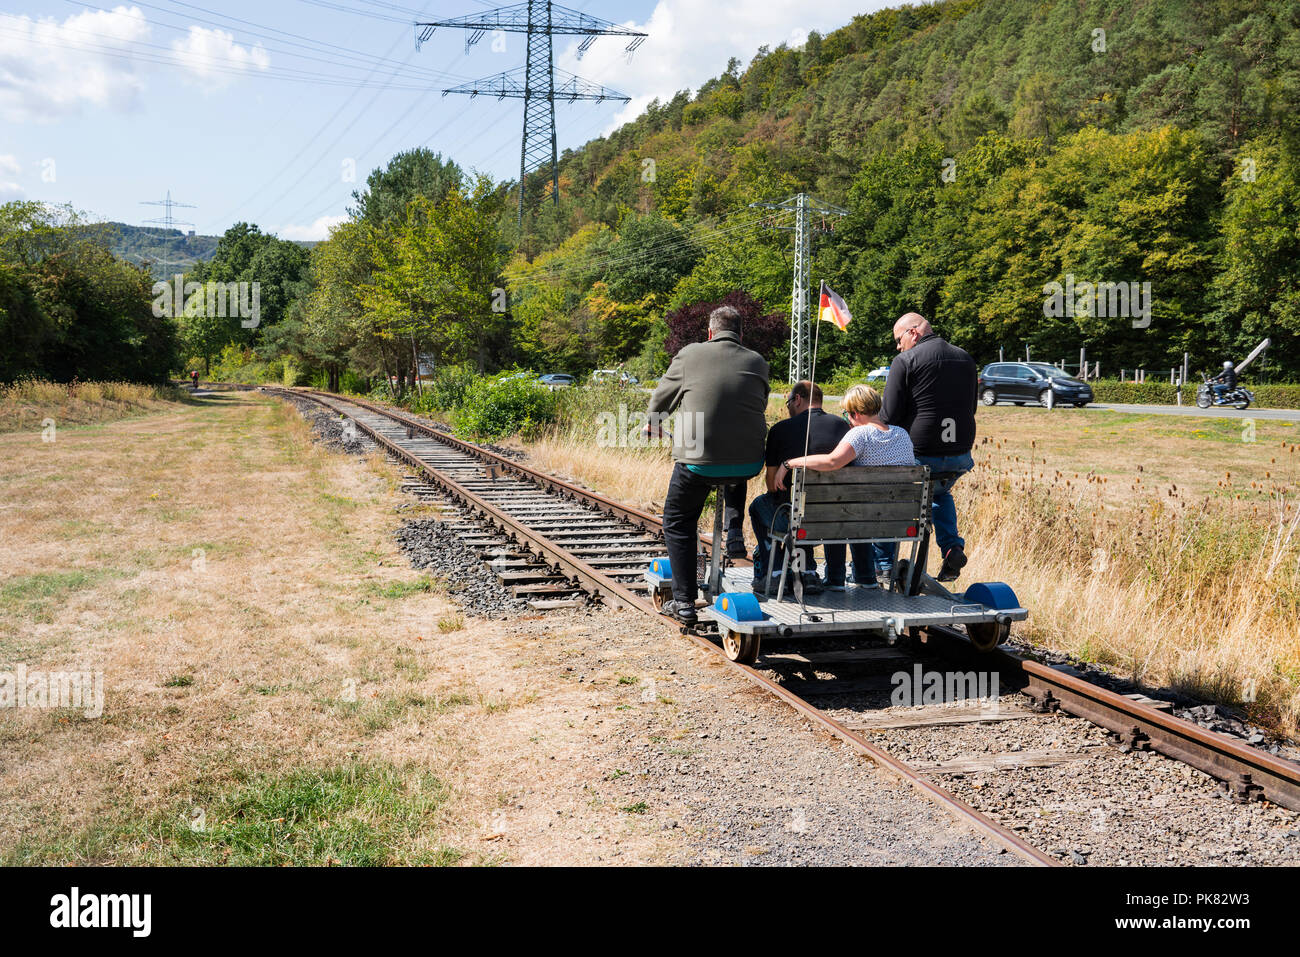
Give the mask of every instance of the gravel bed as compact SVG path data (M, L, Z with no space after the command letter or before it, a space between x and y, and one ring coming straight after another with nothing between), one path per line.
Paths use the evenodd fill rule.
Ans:
M292 402L311 426L318 442L327 448L349 454L368 454L379 450L379 446L359 428L349 427L350 421L313 401L295 396L288 396L288 401Z
M1172 704L1172 714L1209 730L1226 734L1267 752L1292 761L1300 761L1300 746L1251 723L1240 712L1225 706L1204 702L1169 688L1151 689L1109 671L1103 666L1079 660L1067 654L1017 642L1013 639L1004 645L1004 649L1014 654L1035 659L1050 666L1069 666L1084 680L1119 694L1140 693Z
M1150 751L1120 752L1106 731L1078 718L1055 712L1002 722L865 732L869 738L909 764L917 765L990 754L1056 750L1088 754L1087 758L1045 768L1010 768L964 773L933 773L937 783L1041 849L1072 865L1300 865L1300 814L1262 803L1233 804L1219 782L1195 769ZM831 712L833 716L852 725L857 709ZM1006 707L1024 707L1018 695L1001 696ZM904 712L908 709L892 708L885 712Z
M835 739L813 728L786 706L720 666L718 659L647 623L641 615L603 609L556 637L562 677L575 683L617 689L623 702L597 719L614 725L600 732L613 742L610 764L591 785L596 798L624 811L630 826L647 827L683 843L688 850L670 863L692 865L771 866L925 865L1019 865L1026 862L966 826ZM523 629L547 628L543 623L525 622Z
M393 534L399 546L415 568L426 570L447 583L449 592L462 604L468 613L490 619L509 618L531 610L526 601L510 595L493 572L478 556L477 550L467 546L461 540L460 533L451 529L438 519L405 520Z

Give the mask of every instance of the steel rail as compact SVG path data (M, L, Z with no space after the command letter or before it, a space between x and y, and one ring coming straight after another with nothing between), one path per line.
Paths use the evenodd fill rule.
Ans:
M1100 686L1080 676L999 649L985 656L972 652L969 661L995 667L1043 710L1059 709L1113 732L1127 749L1150 749L1193 767L1228 785L1231 798L1240 802L1262 798L1280 806L1300 812L1300 764L1277 757L1229 735L1213 731ZM926 628L927 632L952 644L970 650L967 637L952 629L940 626Z
M715 644L700 636L686 631L659 613L647 598L608 578L576 556L521 523L361 422L354 419L356 425L387 451L413 467L504 530L571 573L614 604L646 613L664 630L684 636L700 648L714 655L727 667L776 697L816 726L838 738L881 769L908 784L928 800L1000 846L1031 863L1046 866L1060 866L1060 862L1026 842L879 747L752 668L730 661ZM419 428L425 434L459 448L464 443L382 408L348 398L332 397L338 401L351 403L402 424ZM303 390L268 388L267 392L301 396L341 414L347 414L316 393ZM594 494L547 476L549 482L586 496ZM478 454L486 451L469 445L464 451ZM494 464L507 460L486 452ZM517 466L524 474L539 475L533 470Z

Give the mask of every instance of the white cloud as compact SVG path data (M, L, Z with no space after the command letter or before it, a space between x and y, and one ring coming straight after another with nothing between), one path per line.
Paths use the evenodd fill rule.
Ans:
M209 29L197 26L191 26L185 38L173 41L172 48L176 55L184 60L186 68L203 79L208 86L229 81L232 71L265 70L270 66L270 55L259 43L246 48L234 42L234 36L219 29Z
M301 241L319 241L328 239L329 229L349 219L345 214L335 216L324 216L317 219L310 225L288 225L278 229L277 234L283 239Z
M815 5L799 0L731 0L724 6L690 0L659 0L645 24L625 23L649 35L627 64L621 37L600 38L580 61L576 58L577 40L570 42L557 57L559 67L627 94L633 99L613 117L606 133L636 118L655 97L665 102L681 89L693 92L709 78L723 73L729 57L735 56L746 66L759 46L801 45L812 29L824 34L849 22L855 15L884 8L898 0L829 0Z
M85 106L124 110L133 108L144 85L129 54L133 42L147 39L151 29L139 8L119 6L110 11L90 11L70 16L61 23L51 18L37 20L24 16L0 16L0 115L15 123L27 120L50 121L63 116L76 114Z
M25 191L21 185L15 182L0 181L0 202L6 202L17 199L21 199L25 195Z
M21 165L17 159L13 154L4 154L0 156L0 174L8 174L17 175L21 174Z

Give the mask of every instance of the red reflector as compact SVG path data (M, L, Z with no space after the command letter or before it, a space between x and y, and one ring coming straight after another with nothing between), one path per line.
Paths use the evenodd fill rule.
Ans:
M917 526L908 526L906 530L907 537L915 537L917 534Z
M800 540L806 539L807 535L806 529L801 528L796 531L796 538Z

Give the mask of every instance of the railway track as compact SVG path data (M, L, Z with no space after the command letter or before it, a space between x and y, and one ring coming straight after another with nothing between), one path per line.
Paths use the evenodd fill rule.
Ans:
M648 559L664 554L660 519L425 425L414 418L367 401L308 390L267 387L270 393L307 399L343 417L414 473L405 488L416 495L453 501L460 514L451 524L488 563L509 593L539 610L602 604L644 612L659 627L683 635L870 760L908 782L925 797L1032 864L1053 865L1060 862L936 783L976 765L913 767L877 743L891 722L853 720L862 710L836 707L846 693L881 694L888 680L876 670L912 661L903 648L838 648L824 653L781 653L779 645L754 668L727 661L715 641L684 629L657 613L641 582ZM1300 765L1173 716L1150 698L1115 694L1068 670L1002 651L978 656L959 629L931 628L911 637L911 651L945 667L997 673L1002 689L1018 694L1014 705L993 718L986 707L922 709L908 720L894 719L893 730L1009 722L1057 713L1073 715L1106 730L1121 750L1152 750L1198 769L1224 783L1234 802L1264 800L1300 812ZM1006 767L1024 767L1030 761L1083 760L1086 754L1021 754L1006 761ZM996 759L982 769L996 772Z

